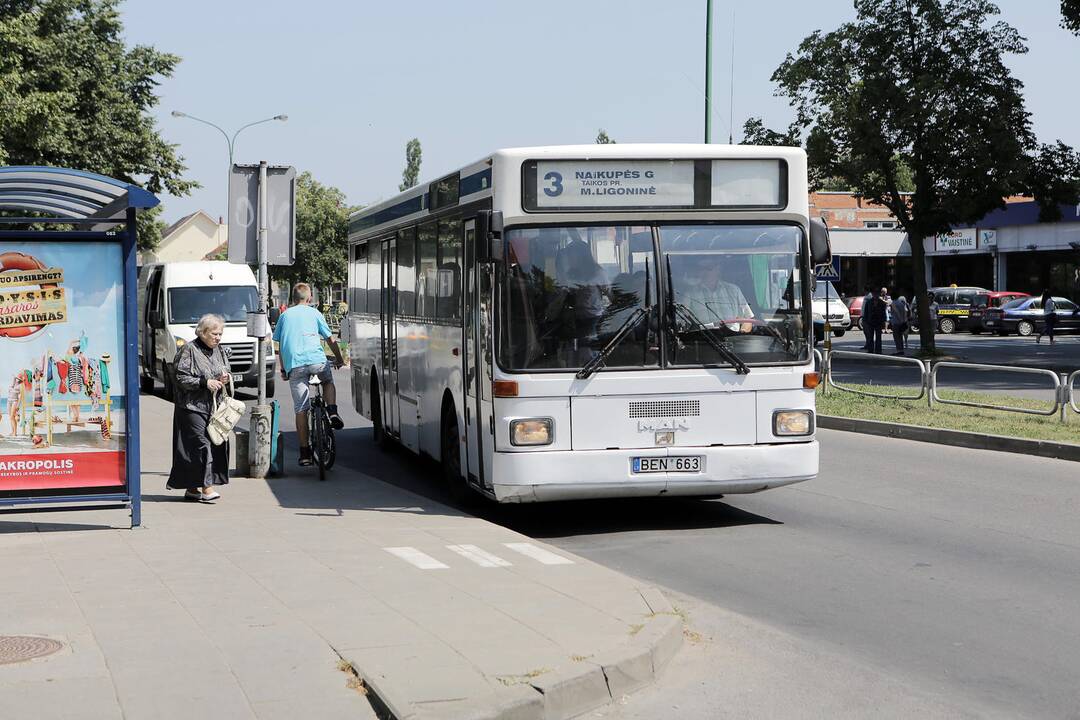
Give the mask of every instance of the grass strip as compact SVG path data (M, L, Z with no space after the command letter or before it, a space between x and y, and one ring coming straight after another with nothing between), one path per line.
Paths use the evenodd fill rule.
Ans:
M822 415L862 419L1014 437L1080 444L1080 416L1070 409L1068 423L1062 424L1058 415L1038 416L1012 412L935 403L933 410L929 408L925 397L919 401L895 400L862 396L830 388L827 396L820 387L817 394L817 412ZM1049 409L1051 402L1007 395L956 390L939 390L939 396L950 399L1030 409ZM918 391L908 387L894 387L879 385L848 385L852 388L886 394L913 394Z

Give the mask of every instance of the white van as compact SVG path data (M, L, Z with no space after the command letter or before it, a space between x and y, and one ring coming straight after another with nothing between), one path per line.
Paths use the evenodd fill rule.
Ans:
M216 313L226 320L222 344L231 348L231 368L235 386L257 387L257 340L247 334L247 313L258 308L258 284L249 266L221 261L198 261L147 265L141 268L139 276L139 354L141 387L146 392L152 391L155 377L164 383L166 399L173 399L172 364L179 346L194 340L196 323L206 313ZM267 397L274 396L274 365L273 348L270 342L265 368Z

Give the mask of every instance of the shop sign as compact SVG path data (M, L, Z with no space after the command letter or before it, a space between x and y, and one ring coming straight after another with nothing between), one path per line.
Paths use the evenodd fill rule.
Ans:
M997 230L980 230L979 233L979 242L978 240L979 247L997 247Z
M954 230L948 233L936 235L936 248L937 252L943 252L973 250L977 249L976 229L970 228L966 229Z
M0 248L0 491L0 496L55 495L57 490L115 492L126 485L126 433L124 307L122 247L118 242L63 243L35 241L8 243Z

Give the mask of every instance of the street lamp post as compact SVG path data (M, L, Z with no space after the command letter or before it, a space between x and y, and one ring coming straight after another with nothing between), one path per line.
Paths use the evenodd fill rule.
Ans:
M209 126L219 131L223 136L227 142L229 157L226 190L227 197L226 210L226 217L228 214L228 180L231 175L234 159L234 153L237 136L244 130L253 126L274 121L279 121L284 122L288 120L288 116L284 114L280 114L272 117L256 121L243 125L230 136L225 130L216 124L181 111L173 110L170 115L177 118L186 118Z

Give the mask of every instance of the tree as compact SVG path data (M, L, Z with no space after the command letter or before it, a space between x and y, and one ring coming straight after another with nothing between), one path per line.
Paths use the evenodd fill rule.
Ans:
M610 138L605 130L602 127L598 132L595 142L597 144L616 144L616 141Z
M952 225L975 222L1004 203L1004 197L1025 191L1041 156L1021 94L1022 84L1011 75L1003 57L1028 50L1018 32L1003 21L990 22L999 12L990 0L855 0L856 20L826 34L819 31L809 35L772 75L781 93L790 99L800 128L810 128L814 142L807 142L810 162L825 175L843 178L856 194L889 208L909 237L923 351L935 353L926 292L924 239L949 230ZM1049 178L1039 200L1072 199L1074 192L1058 178ZM914 194L903 194L901 184L905 165L913 176ZM1067 154L1057 154L1066 166L1071 161Z
M310 172L303 172L297 179L296 236L296 258L293 266L269 266L272 279L291 285L300 282L305 282L324 291L335 284L345 282L347 277L348 257L347 241L349 209L343 192L335 187L321 184L314 179Z
M1061 26L1077 35L1080 35L1080 0L1061 0L1061 11L1062 17Z
M116 0L8 0L0 3L0 163L15 165L44 165L73 168L94 172L142 186L154 194L166 190L177 197L188 194L197 184L182 177L186 168L175 147L162 138L149 111L160 102L155 92L161 79L170 77L180 58L142 45L127 47ZM149 218L139 222L147 237L140 237L140 247L152 247L155 227Z
M403 172L401 184L399 186L399 190L403 192L414 186L418 183L422 154L421 142L416 138L412 138L406 145L406 166Z
M744 145L802 147L801 132L797 123L792 123L787 132L783 133L767 128L761 118L750 117L743 125L743 138L740 144Z

